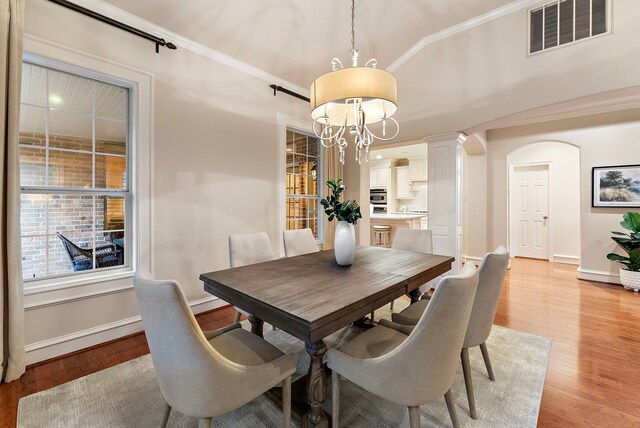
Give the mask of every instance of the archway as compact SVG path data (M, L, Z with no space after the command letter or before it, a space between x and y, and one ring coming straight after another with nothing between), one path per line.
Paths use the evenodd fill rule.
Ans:
M580 148L572 144L561 141L538 141L522 146L508 154L507 161L509 178L508 205L508 226L509 248L512 256L544 259L557 263L580 264Z

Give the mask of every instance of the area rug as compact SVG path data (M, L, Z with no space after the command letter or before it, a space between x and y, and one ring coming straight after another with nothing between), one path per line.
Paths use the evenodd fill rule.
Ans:
M157 427L161 420L164 403L158 386L150 356L148 355L23 398L19 402L17 428L66 427ZM475 427L536 427L551 344L549 339L495 326L487 343L496 377L495 383L488 379L479 349L470 349L470 355L478 415L478 420L470 419L462 371L460 365L452 388L462 426ZM379 398L344 379L341 394L341 427L409 427L407 408ZM213 426L245 428L282 426L281 410L265 397L261 396L244 406L215 420ZM306 372L309 362L303 343L281 331L265 328L265 338L285 352L295 352L298 357L298 370L295 377L300 377ZM422 426L437 427L449 427L451 423L444 399L421 407ZM346 328L327 338L327 345L336 346L361 333L358 328ZM168 427L198 427L198 420L172 411ZM325 409L331 414L331 394L329 390ZM405 302L399 302L394 310L400 310ZM383 316L388 314L388 309L376 312Z

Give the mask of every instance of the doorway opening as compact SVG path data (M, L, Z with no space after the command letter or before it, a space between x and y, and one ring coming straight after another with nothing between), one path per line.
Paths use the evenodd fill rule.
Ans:
M540 164L538 165L530 165L514 166L512 174L511 211L511 229L512 235L511 252L514 256L549 260L549 164Z
M509 216L508 227L509 245L512 256L547 260L553 262L580 265L580 151L578 147L564 142L552 141L531 143L512 152L507 157L509 172L508 210Z

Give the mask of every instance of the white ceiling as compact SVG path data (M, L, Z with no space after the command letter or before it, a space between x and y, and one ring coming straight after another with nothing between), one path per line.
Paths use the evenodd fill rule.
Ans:
M110 4L169 30L305 88L319 75L331 70L331 58L338 57L345 66L349 66L351 1L347 0L242 0L190 0L182 3L171 0L155 0L152 7L147 1L105 0ZM378 0L356 0L356 47L359 51L362 66L369 58L377 58L379 68L386 68L424 37L512 2L513 0L409 0L400 1Z
M95 134L97 140L125 141L128 133L127 119L128 103L128 89L59 71L51 70L25 62L23 66L20 130L43 133L47 130L46 112L49 108L48 129L51 134L79 137L91 139L94 131L92 121L95 96Z
M416 0L407 1L356 0L356 46L360 52L360 66L374 56L380 68L389 68L397 78L399 107L395 117L400 123L400 134L394 141L407 141L454 131L484 131L496 124L503 126L523 125L522 114L543 110L546 117L554 118L558 111L547 107L583 102L594 95L601 104L601 94L620 93L626 99L631 89L640 87L637 70L640 65L638 46L640 11L632 0L617 3L612 12L612 34L535 55L527 55L527 9L543 1L531 0ZM281 84L302 93L315 78L330 70L331 57L339 57L348 67L350 43L350 0L242 0L192 0L185 2L158 0L151 2L123 0L73 0L79 4L175 42L180 49L188 49L271 83ZM604 100L608 112L628 108L607 95Z

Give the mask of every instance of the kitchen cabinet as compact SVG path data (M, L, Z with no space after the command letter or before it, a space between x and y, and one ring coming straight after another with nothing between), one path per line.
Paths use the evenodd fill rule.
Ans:
M410 188L409 175L409 166L401 166L395 168L396 176L396 199L411 199L413 196Z
M414 158L409 160L409 177L410 181L427 181L427 158Z
M421 218L420 223L420 229L423 230L427 230L428 228L428 218L429 217L425 216Z
M391 180L390 177L390 169L389 165L380 166L376 166L372 165L370 172L370 188L387 188Z

